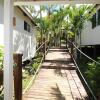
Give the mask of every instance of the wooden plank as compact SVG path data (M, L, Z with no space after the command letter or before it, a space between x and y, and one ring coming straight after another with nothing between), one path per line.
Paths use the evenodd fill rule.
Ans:
M62 100L62 98L65 98L65 100L73 100L69 86L67 81L66 78L61 77L57 76L56 77L54 72L54 74L50 74L55 71L52 69L43 69L49 73L46 73L45 75L45 73L39 74L39 75L33 86L30 90L30 92L27 92L29 93L25 95L25 99L26 97L31 98L31 97L36 98L41 98L41 100L46 100L44 99L49 100L51 99L54 100L52 99L57 100ZM42 70L39 72L42 73L40 72L44 70ZM63 84L62 82L63 80ZM44 78L46 79L43 79ZM60 99L57 99L58 98Z
M76 84L79 91L81 95L83 100L87 100L88 98L88 96L86 90L85 90L83 85L76 72L77 71L70 71Z
M66 70L65 72L66 72L69 83L70 87L74 100L76 100L80 99L81 100L82 98L80 92L79 92L77 87L70 72L71 71Z

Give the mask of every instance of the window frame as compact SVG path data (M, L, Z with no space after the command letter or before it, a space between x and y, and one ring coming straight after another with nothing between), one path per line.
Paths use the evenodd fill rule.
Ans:
M31 32L31 27L25 20L24 22L24 30L28 32Z

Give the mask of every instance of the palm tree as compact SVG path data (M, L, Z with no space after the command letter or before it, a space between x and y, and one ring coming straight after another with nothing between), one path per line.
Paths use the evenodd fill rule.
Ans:
M58 44L58 40L61 40L59 39L61 28L62 30L62 25L65 15L63 9L65 9L61 6L60 8L59 6L59 10L56 10L55 13L52 14L52 20L51 18L52 24L51 29L52 29L54 36L54 40L56 46Z
M84 5L79 7L73 6L71 6L69 10L69 19L68 20L70 21L71 27L70 26L71 29L70 30L75 34L80 34L82 30L84 27L84 23L89 20L90 20L91 16L89 13L90 10L91 12L92 6Z
M88 12L94 9L93 8L92 6L84 5L79 7L74 6L70 7L69 12L69 19L68 19L70 22L70 30L73 34L74 32L75 44L76 42L76 33L80 38L80 44L79 48L81 49L81 34L82 30L84 27L84 23L89 20L91 19L91 14ZM80 56L81 58L81 55Z

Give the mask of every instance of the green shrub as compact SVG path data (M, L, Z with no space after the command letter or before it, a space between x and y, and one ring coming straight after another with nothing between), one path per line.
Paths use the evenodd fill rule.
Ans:
M5 47L1 46L0 47L0 69L4 68L3 67L3 61L4 53L4 49L3 48Z
M85 73L87 77L88 80L89 78L89 81L88 81L95 94L96 94L100 93L100 76L99 78L100 74L100 65L93 62L92 63L88 63L88 69ZM97 60L100 61L100 59Z
M95 94L96 96L99 92L100 94L100 76L99 78L100 74L100 65L95 63L96 62L93 62L86 58L82 57L83 58L77 61L79 62L77 62L79 67L85 78L91 88ZM100 62L100 57L99 58L98 56L97 61Z

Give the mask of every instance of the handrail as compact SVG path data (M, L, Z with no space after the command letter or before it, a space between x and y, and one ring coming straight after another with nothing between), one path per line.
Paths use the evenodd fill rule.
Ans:
M92 61L99 65L100 65L100 63L90 57L83 52L79 49L78 48L75 44L70 41L69 42L73 44L73 45L79 52Z
M43 63L44 55L42 55L42 58L38 67L35 73L33 78L32 78L27 86L23 92L24 95L25 93L30 87L34 81L36 77L36 76L38 73L41 67L42 61ZM46 42L48 41L44 41L44 43L40 46L39 47L36 51L37 52L45 43Z
M36 53L45 43L46 41L47 43L47 40L45 41L44 42L41 46L36 49Z
M80 75L87 87L92 95L94 100L98 100L97 99L94 94L92 90L87 82L84 77L77 64L75 59L74 58L72 54L72 58L75 64ZM73 44L73 46L77 49L85 56L89 59L93 61L98 64L99 64L99 63L90 57L88 56L76 47L76 45L72 43L72 42L68 40L69 42Z
M35 72L34 76L29 83L23 92L24 95L25 93L28 89L29 89L31 85L34 81L41 67L41 65L45 56L46 55L42 55L42 57L39 65L36 71ZM44 41L44 43L40 46L39 47L36 51L37 52L47 41L48 40ZM47 49L46 54L48 51ZM48 47L48 49L49 49L49 48Z
M84 77L77 64L74 58L75 57L72 57L76 67L77 67L77 69L84 82L92 95L94 99L95 100L97 100L92 90L87 82Z
M36 52L45 44L43 43L40 47L36 49Z
M34 81L36 77L36 76L38 73L40 69L44 56L44 54L39 65L34 75L34 76L29 83L25 89L22 94L26 94L25 93L30 87Z

